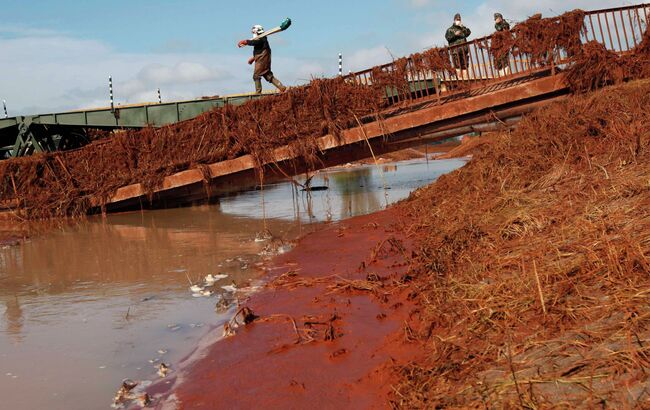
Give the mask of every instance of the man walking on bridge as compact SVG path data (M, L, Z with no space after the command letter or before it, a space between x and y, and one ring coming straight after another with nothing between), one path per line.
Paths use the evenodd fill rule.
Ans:
M454 18L454 24L447 30L445 35L450 47L453 46L467 43L467 39L471 34L471 30L463 25L462 22L461 16L458 12ZM459 75L463 78L467 78L467 70L469 59L469 46L465 45L462 46L454 47L451 52L453 63Z
M252 27L253 40L242 40L238 43L238 47L254 46L253 55L248 61L249 65L255 63L254 73L253 77L255 85L255 91L258 95L262 93L262 86L261 77L270 83L277 87L283 93L287 88L276 78L275 78L271 69L271 49L267 37L260 37L264 32L264 28L260 25L256 25Z

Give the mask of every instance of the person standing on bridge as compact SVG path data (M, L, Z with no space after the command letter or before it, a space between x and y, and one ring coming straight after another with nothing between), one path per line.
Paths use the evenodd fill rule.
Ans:
M455 46L450 51L453 63L459 76L463 78L467 78L467 69L469 61L469 47L466 43L468 38L471 34L471 30L463 25L462 22L461 16L458 12L454 18L454 24L447 30L445 35L450 47Z
M510 70L509 63L510 54L506 52L506 54L500 57L495 59L495 65L498 71L500 76L504 76L510 74ZM501 13L494 13L495 29L497 32L510 31L510 25L503 17Z
M253 55L248 61L248 64L255 64L253 79L255 84L255 91L258 95L262 93L262 84L261 79L263 78L267 81L275 86L283 93L287 88L276 78L275 78L271 69L271 49L267 37L256 38L264 33L264 28L260 25L256 25L252 27L253 39L247 40L242 40L238 43L238 47L254 46Z

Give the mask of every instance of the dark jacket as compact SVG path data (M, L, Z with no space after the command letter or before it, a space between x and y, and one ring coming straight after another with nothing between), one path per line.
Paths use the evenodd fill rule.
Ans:
M253 55L256 56L261 54L265 51L267 50L271 51L270 46L267 37L264 37L260 39L247 40L247 45L249 46L253 46L254 48Z
M503 19L501 23L495 23L495 27L496 31L503 31L510 30L510 26L509 23L504 20Z
M445 36L450 46L451 45L459 44L467 42L467 38L471 35L471 30L464 26L457 26L454 24L447 30ZM457 31L461 31L460 35L455 34Z

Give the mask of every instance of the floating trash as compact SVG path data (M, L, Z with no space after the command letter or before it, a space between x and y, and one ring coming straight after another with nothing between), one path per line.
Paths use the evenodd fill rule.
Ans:
M164 349L160 349L156 352L160 355L164 355L168 353L168 351Z
M199 293L203 291L204 289L205 288L198 285L193 285L190 287L190 291L193 293Z
M159 364L157 373L161 378L165 378L167 375L171 370L170 365L165 363L161 363Z
M272 234L269 230L264 230L266 231L258 232L255 237L255 242L264 242L273 239L273 235Z
M227 285L220 287L224 290L230 293L235 293L237 290L236 284L234 282L230 285Z
M130 379L124 379L120 387L115 396L111 408L121 408L130 407L132 402L136 402L141 407L149 406L152 402L150 397L144 390L147 386L151 385L151 381L141 382L137 382Z
M219 300L215 305L215 311L220 314L226 313L230 308L233 305L234 301L224 297Z
M329 187L325 186L311 186L313 187L309 187L301 189L302 192L313 192L324 191L329 190Z
M156 358L154 359L149 359L148 362L152 364L154 364L160 360Z
M210 274L205 277L205 283L210 286L220 280L225 279L229 276L225 274L221 274L215 275Z

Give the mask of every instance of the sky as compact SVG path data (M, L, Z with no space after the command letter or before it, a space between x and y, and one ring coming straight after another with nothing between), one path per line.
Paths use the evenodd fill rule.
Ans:
M268 29L279 25L286 16L292 18L294 25L287 31L270 37L273 54L273 71L285 84L293 86L307 83L311 78L336 75L338 68L338 52L342 53L345 72L359 70L435 46L445 45L444 32L451 25L455 12L461 13L465 25L472 29L474 37L490 34L493 29L493 12L500 12L510 21L516 22L538 12L550 17L579 7L586 10L635 4L643 1L617 0L345 0L312 1L306 0L250 0L246 1L202 0L85 0L1 0L0 29L0 100L6 100L10 116L108 106L108 77L113 76L115 100L119 105L157 101L156 89L160 88L164 101L178 100L253 91L252 68L245 63L251 54L251 48L237 49L236 41L250 37L251 25L260 24Z

